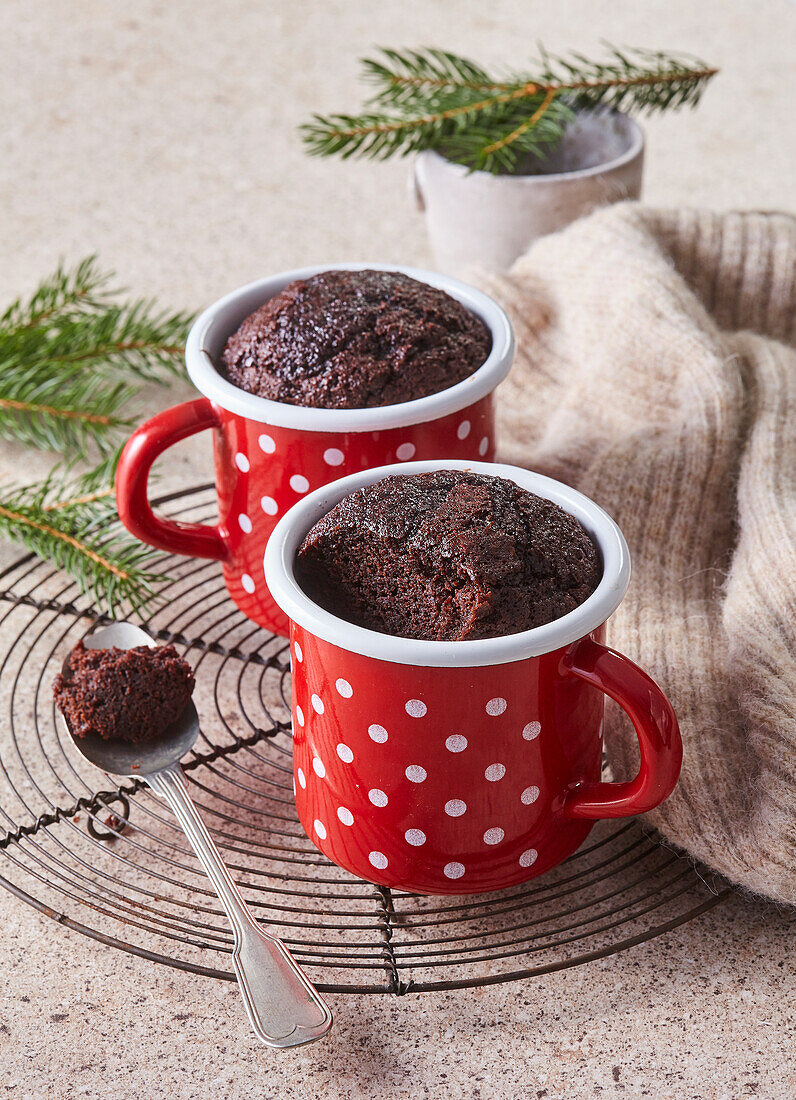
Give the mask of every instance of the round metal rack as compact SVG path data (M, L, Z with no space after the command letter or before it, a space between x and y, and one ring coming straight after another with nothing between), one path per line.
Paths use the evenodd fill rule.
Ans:
M293 808L287 643L248 622L228 599L217 563L165 556L159 562L161 602L144 626L159 640L173 642L195 668L202 735L185 765L194 798L258 919L287 943L321 991L398 994L492 984L538 975L598 959L651 939L709 911L728 895L726 885L661 843L633 820L598 824L583 847L562 866L518 889L472 897L422 897L385 889L356 879L325 860L305 836ZM16 558L0 572L0 885L57 922L102 943L183 970L231 981L231 937L223 912L167 808L139 781L104 778L81 759L56 721L50 686L68 650L101 619L69 578L30 555ZM183 520L206 521L215 512L213 487L202 486L160 499L161 507Z

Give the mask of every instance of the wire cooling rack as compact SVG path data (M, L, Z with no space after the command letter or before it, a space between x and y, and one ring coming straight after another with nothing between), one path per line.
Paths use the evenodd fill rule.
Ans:
M645 833L636 821L599 822L582 848L558 868L524 886L486 896L433 898L392 891L357 879L325 860L305 836L293 808L287 642L252 625L228 600L217 563L163 556L157 568L166 575L160 607L144 625L159 640L172 642L195 667L201 735L185 766L192 794L258 920L286 942L321 991L398 994L492 984L543 974L601 958L651 939L709 911L728 895L727 886ZM101 619L67 577L28 554L0 571L0 885L54 920L107 945L189 972L230 980L231 934L222 910L167 808L140 781L105 778L83 760L56 722L50 687L67 651ZM181 520L208 521L215 513L213 487L205 485L160 499L160 506Z

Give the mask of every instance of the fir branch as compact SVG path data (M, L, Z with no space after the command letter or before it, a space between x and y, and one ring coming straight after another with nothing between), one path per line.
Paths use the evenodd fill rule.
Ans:
M100 271L93 256L67 271L61 264L53 275L40 285L28 301L15 300L0 319L0 435L38 447L55 450L71 459L86 458L93 446L104 456L118 443L120 432L131 423L130 406L144 382L164 383L177 372L190 315L158 311L153 302L138 300L120 304L112 300L118 292L111 289L112 275Z
M105 499L115 495L115 491L114 486L92 492L89 492L44 506L44 511L48 512L61 510L79 505L84 505L91 504L97 501Z
M119 525L112 483L115 461L113 457L88 474L73 479L56 473L41 482L26 486L13 486L0 493L0 533L62 569L74 579L80 590L111 616L124 604L138 611L155 597L155 586L163 578L151 568L158 552L138 542Z
M0 436L61 453L71 460L97 455L102 460L93 471L73 479L60 471L39 483L0 490L0 533L67 572L93 601L112 615L123 604L139 609L154 598L158 576L151 568L157 552L135 540L117 522L113 481L119 438L135 417L131 406L145 383L165 384L178 369L190 316L159 311L153 302L138 300L120 303L110 274L102 272L92 256L69 270L62 265L26 300L14 301L0 318Z
M52 276L39 286L27 302L20 298L14 301L0 318L0 329L15 327L29 327L42 322L55 314L66 315L79 313L85 310L99 309L109 301L110 292L109 287L112 276L99 270L96 255L91 255L78 263L73 269L66 269L61 261Z
M510 145L517 143L531 129L539 124L543 116L549 109L555 96L553 88L547 90L542 102L529 118L507 134L498 138L482 150L485 158L498 153Z
M509 90L510 84L494 81L485 70L473 62L446 51L430 48L422 50L402 52L384 48L380 52L383 59L362 59L363 79L376 86L377 90L370 101L400 105L433 92L468 90L479 96Z
M701 61L674 57L659 51L608 49L605 61L592 61L579 54L556 58L542 49L537 71L496 79L474 62L445 51L430 49L408 51L382 50L380 58L362 59L364 78L376 88L370 100L372 109L359 115L315 115L300 131L311 155L382 158L435 148L456 162L493 172L514 171L528 154L539 157L561 138L574 110L604 108L631 110L643 113L696 105L714 70Z
M122 416L121 411L128 407L138 388L128 384L79 372L63 370L54 375L48 367L34 365L29 368L0 373L0 436L41 449L55 451L74 459L85 459L93 447L103 456L116 447L118 432L130 426L129 418Z
M573 112L565 101L549 92L535 97L533 113L528 117L525 109L508 113L504 119L486 126L481 123L471 128L463 128L446 141L443 152L449 157L476 169L511 173L524 158L542 158L557 145L566 126L574 117Z

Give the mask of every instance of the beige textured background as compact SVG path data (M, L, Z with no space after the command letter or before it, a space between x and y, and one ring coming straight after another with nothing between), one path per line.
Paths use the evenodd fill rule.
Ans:
M487 4L413 0L194 1L6 0L0 5L0 103L0 302L28 288L62 256L73 259L95 249L129 287L173 305L197 309L234 285L271 271L318 261L361 258L428 263L423 225L406 200L406 165L309 161L300 150L293 128L311 109L352 109L358 102L356 58L375 44L438 44L488 60L520 64L539 38L552 48L595 51L599 39L693 51L723 68L696 114L649 120L646 199L654 203L793 210L796 205L793 105L796 5L785 0L556 0L492 0ZM527 1097L785 1098L796 1094L792 1041L795 1004L789 915L742 897L664 938L598 964L506 988L402 999L336 997L334 1037L305 1051L279 1056L260 1049L249 1037L235 988L158 968L88 943L0 893L0 1093L15 1100L84 1097L153 1098ZM169 479L195 481L207 472L206 442L196 441L171 468ZM21 451L1 445L0 476L18 473ZM27 456L24 468L32 473L46 462Z

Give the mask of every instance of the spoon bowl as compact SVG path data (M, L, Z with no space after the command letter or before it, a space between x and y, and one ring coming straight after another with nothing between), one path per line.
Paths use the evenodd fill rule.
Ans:
M144 778L155 773L176 765L195 744L200 730L198 715L194 704L190 700L179 717L156 739L135 743L114 739L107 739L94 735L75 737L69 728L65 716L61 717L76 747L87 760L97 767L111 774ZM113 647L128 649L140 646L156 648L157 644L142 628L128 622L115 622L82 639L87 649L107 649ZM70 670L68 655L64 661L62 671L67 677Z

